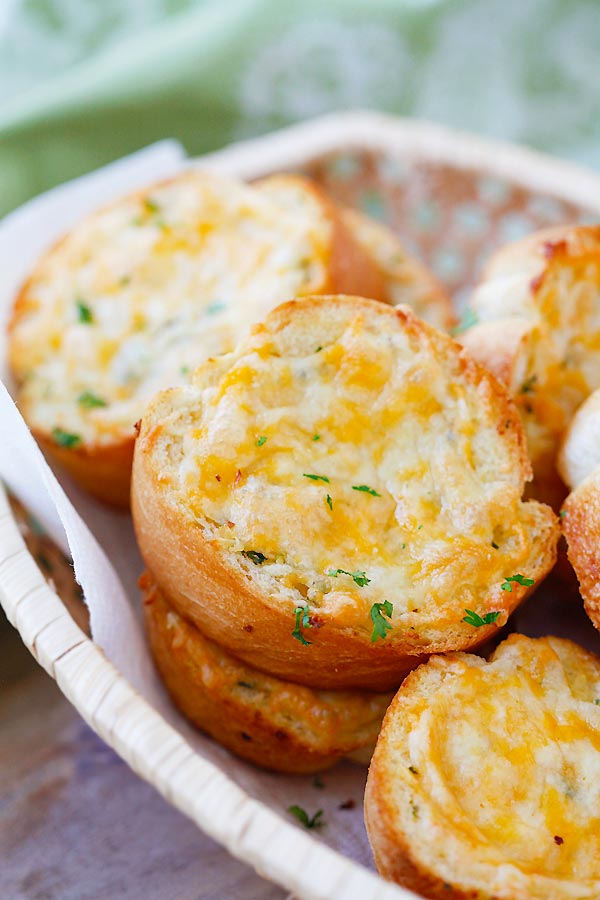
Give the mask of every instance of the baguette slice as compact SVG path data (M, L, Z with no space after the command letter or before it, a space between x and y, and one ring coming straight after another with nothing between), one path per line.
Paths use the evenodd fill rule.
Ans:
M189 370L206 357L231 350L250 325L281 301L297 295L354 290L385 301L387 295L382 273L349 231L336 207L315 186L307 186L295 206L282 207L281 203L250 186L192 171L131 195L86 218L42 258L17 298L10 327L9 360L17 383L19 407L40 443L89 491L110 502L127 507L135 425L148 399L159 389L185 382Z
M406 679L388 710L370 768L365 795L365 820L377 867L382 875L430 898L457 900L582 900L600 896L600 705L600 660L569 641L551 637L536 639L514 634L499 646L488 662L476 656L460 653L433 658Z
M532 494L558 507L566 492L557 470L557 454L564 432L577 408L600 383L600 226L560 227L540 232L500 250L492 259L470 303L479 323L461 335L460 340L472 355L506 384L522 415L535 477Z
M400 241L391 230L356 210L342 207L341 213L344 224L355 240L376 265L384 281L387 300L393 305L409 305L419 317L443 331L449 331L456 323L451 301L426 267L407 252ZM296 175L278 174L259 180L255 186L285 206L296 206L302 202L302 198L306 191L312 189L308 179Z
M267 769L296 774L312 773L328 768L342 757L364 750L372 752L384 714L393 695L345 691L318 691L270 676L238 660L171 609L149 573L145 573L140 580L143 596L145 624L156 665L175 704L189 720L237 755Z
M567 541L567 554L577 576L586 611L596 628L600 630L600 452L599 448L600 428L600 391L596 391L578 410L567 432L559 457L559 465L565 481L572 489L564 504L561 514L561 526Z
M408 308L396 308L355 297L324 297L288 302L274 311L231 353L198 368L189 386L160 393L146 409L136 445L131 506L140 549L171 606L244 661L280 677L321 688L353 687L381 691L396 687L405 673L432 653L475 646L488 638L553 566L558 532L556 518L548 507L521 499L529 468L519 416L502 386L451 340L416 317ZM476 625L464 620L467 608L482 618Z

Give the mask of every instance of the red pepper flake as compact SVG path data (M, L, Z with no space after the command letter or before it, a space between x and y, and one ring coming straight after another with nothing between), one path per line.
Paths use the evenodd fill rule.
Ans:
M226 524L231 529L235 527L235 525L232 521L228 520Z
M529 286L532 293L536 293L544 281L545 271L543 271L531 280Z
M560 846L561 845L564 843L564 839L560 836L556 835L554 837L554 842L558 845Z
M234 484L238 484L242 479L243 475L242 474L242 470L238 469L234 480Z
M308 620L309 622L310 627L314 627L317 628L322 627L324 623L321 621L317 615L311 615Z
M215 477L218 482L222 481L221 480L221 476L218 474L216 474Z
M552 259L557 253L566 251L567 247L567 242L563 239L558 241L549 241L544 243L542 249L543 255L548 259Z
M152 594L144 599L144 605L151 605L153 604L155 600L155 596Z
M133 427L137 435L139 436L140 431L141 427L142 421L143 420L139 419L134 423Z
M243 626L243 630L246 632L251 633L253 630L253 626L250 624L248 624Z
M351 798L339 804L339 810L351 810L356 807L356 803L354 799Z

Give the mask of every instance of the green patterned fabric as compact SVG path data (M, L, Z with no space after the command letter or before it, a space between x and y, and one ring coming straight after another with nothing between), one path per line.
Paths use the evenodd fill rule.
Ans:
M226 143L332 110L360 107L432 119L462 128L521 142L600 167L600 0L0 0L0 214L40 191L167 135L179 138L191 154L214 149Z

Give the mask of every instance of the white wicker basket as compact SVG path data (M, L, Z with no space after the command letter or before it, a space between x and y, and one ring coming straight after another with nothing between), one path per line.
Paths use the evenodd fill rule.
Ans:
M249 178L284 169L307 169L347 202L355 202L358 195L389 205L388 217L408 243L414 245L456 292L468 286L485 252L516 230L552 224L562 218L579 219L600 218L600 177L575 167L511 146L457 134L430 124L397 120L368 112L337 115L245 143L203 158L201 165ZM156 711L143 700L74 621L28 551L4 491L0 485L0 601L28 648L91 727L141 776L213 838L265 876L302 897L359 900L415 897L303 833L246 793L215 765L202 758ZM437 224L432 225L432 202L437 203ZM341 158L345 177L334 174ZM442 233L446 255L439 253ZM373 193L374 178L379 192Z

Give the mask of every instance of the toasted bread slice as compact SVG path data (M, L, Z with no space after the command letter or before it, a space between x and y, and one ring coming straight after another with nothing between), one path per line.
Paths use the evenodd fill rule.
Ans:
M566 493L557 471L557 454L563 434L576 409L600 383L600 227L582 226L558 228L537 233L500 251L492 260L472 298L471 307L480 322L460 336L461 342L478 361L485 365L507 385L523 417L534 474L533 493L539 498L558 505Z
M369 772L365 797L366 826L378 869L382 875L430 898L509 900L580 900L600 896L600 705L600 660L569 641L551 637L534 639L514 634L499 646L488 662L477 656L459 653L433 658L406 679L387 712Z
M596 391L579 408L568 429L559 456L559 468L566 483L572 490L563 507L561 514L562 529L567 541L567 555L576 574L586 610L595 626L600 630L600 391Z
M351 235L336 207L318 189L305 190L296 208L287 208L255 188L199 172L190 172L126 197L81 222L39 262L16 301L10 329L9 357L18 388L19 407L42 446L55 456L86 488L105 500L127 506L135 424L148 400L158 389L185 382L188 370L209 356L232 350L240 336L279 302L297 295L357 290L377 299L387 299L380 270Z
M343 207L341 214L344 223L354 239L371 258L380 272L385 286L386 298L392 305L406 304L410 306L418 316L443 331L448 331L455 325L456 321L451 302L436 280L426 267L407 252L400 241L391 230L356 210ZM294 208L301 203L304 193L313 189L311 182L299 175L278 174L260 180L254 184L261 190L285 206Z
M600 465L600 390L597 390L583 403L574 416L566 432L560 451L558 461L558 467L564 481L571 489L575 488Z
M189 386L161 393L147 407L136 444L131 506L140 549L171 606L238 657L280 677L319 687L386 690L398 685L404 673L434 652L471 647L489 637L554 564L558 527L549 507L520 500L530 472L519 415L502 386L453 342L409 311L354 297L316 297L279 306L230 354L200 366ZM467 608L482 617L476 625L464 620Z
M384 714L393 695L351 691L318 691L270 676L238 660L171 609L148 572L139 580L143 593L144 615L148 636L156 665L175 704L190 721L239 756L267 769L300 774L315 772L327 768L344 756L366 749L372 752Z

